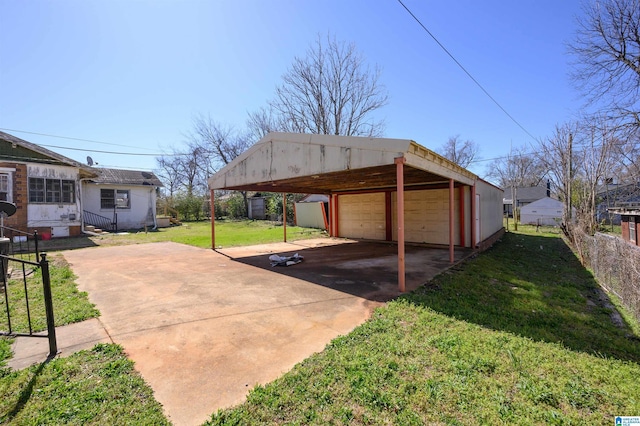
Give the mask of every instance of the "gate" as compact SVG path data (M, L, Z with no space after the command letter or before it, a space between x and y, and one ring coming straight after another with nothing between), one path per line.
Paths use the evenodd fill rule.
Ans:
M49 268L49 264L45 253L39 253L37 232L32 234L0 225L0 291L4 293L3 301L0 301L0 312L4 309L6 316L6 322L0 319L0 336L24 336L38 338L47 338L49 342L49 359L57 355L57 348ZM34 331L28 281L37 280L41 280L47 329L46 333ZM18 309L26 311L26 327L17 330L12 320L12 316ZM36 278L38 269L40 273L41 279ZM32 284L31 291L36 290ZM11 297L15 294L20 297Z

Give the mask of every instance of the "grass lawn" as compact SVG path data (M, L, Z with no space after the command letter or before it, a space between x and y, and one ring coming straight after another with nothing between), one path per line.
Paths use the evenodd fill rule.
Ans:
M41 242L42 250L60 250L79 247L134 244L165 241L171 241L206 248L211 248L211 224L208 220L198 222L186 222L181 226L161 228L155 231L138 231L122 235L113 233L90 237L86 236L63 239L55 239ZM247 220L237 221L221 220L216 222L216 247L226 247L277 242L283 241L283 226L267 221L255 221ZM295 240L321 237L327 234L317 229L287 226L287 234L288 240Z
M602 302L602 295L591 274L583 268L554 228L519 227L520 233L507 233L501 242L487 252L437 277L427 285L378 309L371 319L348 335L336 339L321 352L309 358L272 383L252 390L245 404L213 414L209 424L239 425L258 424L449 424L453 425L496 424L565 424L589 425L612 424L616 415L640 415L640 341L637 324L628 317L616 325L614 312Z

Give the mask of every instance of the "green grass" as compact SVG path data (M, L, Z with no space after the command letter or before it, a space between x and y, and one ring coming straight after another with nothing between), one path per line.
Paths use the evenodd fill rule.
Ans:
M170 424L163 415L161 405L155 401L151 390L133 368L133 363L127 359L119 345L98 344L91 351L82 351L65 358L58 358L48 363L39 364L18 372L9 372L5 370L0 380L0 422L21 425L55 425L59 424L76 425L124 425L128 424L163 425Z
M253 388L245 404L213 414L209 424L241 425L254 424L449 424L453 425L496 424L573 424L582 425L613 424L615 415L637 415L640 411L640 341L629 325L616 326L611 319L611 311L600 302L597 285L553 228L536 231L519 226L527 233L508 233L493 249L437 277L427 285L377 310L371 319L348 335L335 340L322 352L311 357L271 384Z
M113 233L90 237L86 236L63 239L57 239L41 242L42 250L61 250L79 247L96 246L107 246L169 241L205 248L211 248L211 224L208 220L198 222L186 222L182 225L145 232L141 231L121 235ZM221 220L216 222L216 248L278 242L283 241L283 226L267 221L257 221L245 220L237 221ZM302 239L321 237L327 235L322 230L292 226L287 226L287 237L290 241Z
M87 293L78 291L75 281L75 276L62 256L49 256L49 263L51 287L54 310L54 317L56 326L78 322L96 317L100 314L93 304L89 302ZM11 315L12 332L29 333L29 328L25 298L25 290L22 278L10 278L8 282L8 296ZM29 295L29 309L31 316L32 331L36 332L46 330L46 316L45 312L41 270L37 269L34 273L29 274L27 268L27 291ZM0 340L0 367L6 364L6 360L11 356L10 346L13 340L3 336ZM0 298L0 329L8 332L7 311L4 293ZM10 262L10 266L21 273L21 268L16 262Z

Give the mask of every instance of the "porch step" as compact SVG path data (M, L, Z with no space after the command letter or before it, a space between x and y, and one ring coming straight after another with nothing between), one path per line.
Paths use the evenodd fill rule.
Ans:
M85 225L85 231L91 232L95 232L95 226L91 225Z

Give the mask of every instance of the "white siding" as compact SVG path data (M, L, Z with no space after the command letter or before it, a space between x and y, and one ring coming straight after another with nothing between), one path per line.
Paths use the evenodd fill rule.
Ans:
M554 226L559 224L562 217L563 207L563 202L547 197L521 207L521 213L520 222L524 224L534 224L538 223L542 225L550 225Z
M68 236L69 232L69 226L81 226L80 207L78 188L78 168L68 166L64 166L40 164L27 164L27 177L51 179L72 180L76 182L75 193L75 203L69 204L62 204L35 203L27 202L27 227L53 227L57 228L57 236Z
M339 214L338 224L340 237L379 240L385 240L386 236L385 221L385 193L373 193L368 194L340 195L338 203Z
M116 209L118 225L118 230L131 229L139 229L145 226L153 226L156 213L156 196L155 187L151 186L127 185L98 184L87 183L83 185L83 209L90 212L112 219L114 213L114 209L101 209L100 198L100 189L110 189L129 190L130 204L130 208L124 209Z
M303 203L295 203L296 226L321 229L326 229L324 211L322 202L305 202Z
M504 227L502 218L504 191L480 179L476 183L476 193L479 197L480 206L479 207L480 216L479 220L480 228L480 240L475 243L481 242L490 237Z

